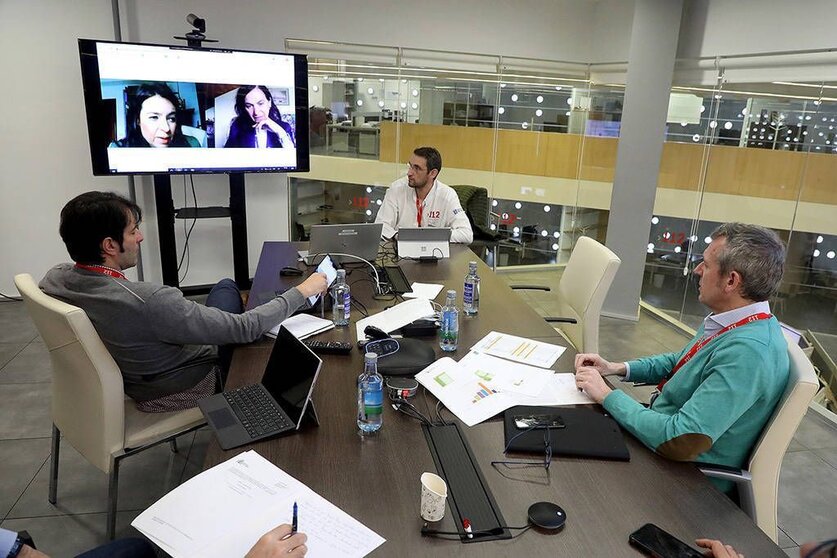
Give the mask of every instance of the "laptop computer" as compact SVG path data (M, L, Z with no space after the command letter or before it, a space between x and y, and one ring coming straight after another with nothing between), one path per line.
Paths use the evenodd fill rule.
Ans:
M307 414L311 414L316 423L316 415L311 397L322 363L321 359L285 328L281 327L277 335L271 354L260 383L213 395L198 402L199 407L217 436L220 446L226 450L280 434L298 430Z
M359 223L357 224L318 225L312 225L310 231L310 241L306 264L317 263L312 260L322 254L330 254L333 260L338 263L352 262L354 258L344 258L340 256L335 256L336 253L350 254L364 259L373 263L377 256L383 227L383 223Z
M398 256L402 258L419 258L423 256L427 257L446 258L450 256L450 245L451 229L435 227L401 227L398 232L397 238Z

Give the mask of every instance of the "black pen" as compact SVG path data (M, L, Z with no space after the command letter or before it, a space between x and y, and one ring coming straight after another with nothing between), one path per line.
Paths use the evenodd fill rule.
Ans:
M297 532L298 528L298 507L297 502L294 502L293 508L292 523L292 529L291 533L294 534Z

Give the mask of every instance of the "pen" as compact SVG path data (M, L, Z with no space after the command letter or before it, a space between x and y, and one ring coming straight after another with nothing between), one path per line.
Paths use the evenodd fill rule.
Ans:
M463 520L463 527L466 533L468 538L471 539L473 538L471 523L470 523L469 519L465 518Z
M298 529L298 507L297 502L294 502L293 508L292 523L292 534L296 533Z

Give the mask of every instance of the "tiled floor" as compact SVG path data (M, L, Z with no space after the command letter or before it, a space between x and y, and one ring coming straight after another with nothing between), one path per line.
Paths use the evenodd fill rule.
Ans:
M50 368L48 355L22 303L0 302L0 433L0 525L10 529L27 529L42 549L56 558L74 555L104 541L107 477L85 461L68 445L62 444L57 506L49 505L47 498L51 422L49 412ZM837 427L811 411L803 422L786 456L780 480L780 544L792 556L797 556L797 545L808 540L820 540L837 535L837 505ZM129 524L142 510L177 484L199 472L210 435L205 429L180 438L180 453L172 454L165 444L125 460L121 468L117 536L137 535ZM622 360L648 353L679 349L687 339L669 326L643 314L638 323L604 319L601 325L601 354L613 360ZM552 272L503 274L511 283L557 283L557 275ZM549 293L519 291L524 299L543 315L554 314L556 310L549 300Z

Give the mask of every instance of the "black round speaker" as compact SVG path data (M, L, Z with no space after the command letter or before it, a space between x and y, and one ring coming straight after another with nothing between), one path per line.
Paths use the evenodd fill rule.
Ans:
M557 529L563 526L566 520L566 512L559 506L550 502L539 502L531 505L528 509L528 518L531 523L539 527L552 530Z

